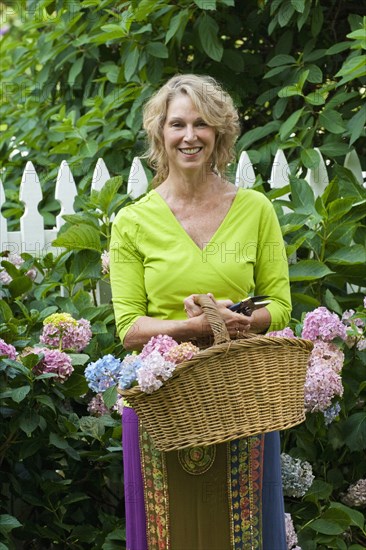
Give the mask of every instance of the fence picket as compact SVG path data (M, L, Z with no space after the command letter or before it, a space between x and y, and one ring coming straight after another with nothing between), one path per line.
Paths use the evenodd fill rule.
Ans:
M110 175L106 165L103 159L99 158L96 164L92 178L91 189L98 191L102 189L107 180L110 179Z
M243 151L240 156L236 172L235 181L235 185L238 187L247 188L251 188L254 184L256 178L254 168L250 159L246 151Z
M58 231L65 222L65 220L61 217L66 214L74 214L74 201L77 194L77 190L74 179L67 161L62 161L58 172L55 190L55 197L59 202L61 206L60 212L56 218L56 228Z
M134 157L129 174L127 188L127 192L134 200L146 192L148 188L148 182L146 174L143 166L141 162L139 157Z
M350 151L352 152L347 153L344 164L344 167L348 168L353 174L357 180L361 185L364 183L364 174L362 171L361 163L359 158L355 150Z
M24 213L20 220L21 246L22 250L35 255L40 256L44 248L45 243L44 222L42 215L38 212L38 206L43 197L41 187L37 173L32 163L28 161L22 177L19 196L20 200L24 203L25 209Z
M319 164L316 168L312 169L308 169L305 179L309 184L313 190L315 197L321 196L329 183L329 179L325 162L319 149L317 148L313 148L319 155L320 159Z

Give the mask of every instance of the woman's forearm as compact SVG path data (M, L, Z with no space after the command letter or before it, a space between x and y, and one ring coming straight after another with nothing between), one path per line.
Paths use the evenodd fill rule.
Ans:
M162 320L145 316L140 317L128 331L124 339L123 344L126 350L131 351L139 351L147 343L150 338L159 334L165 334L172 337L179 342L188 341L191 339L203 337L212 334L211 328L203 314L199 316L185 319L186 320Z

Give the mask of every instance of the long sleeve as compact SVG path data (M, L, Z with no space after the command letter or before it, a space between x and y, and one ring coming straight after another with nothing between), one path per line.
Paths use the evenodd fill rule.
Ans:
M268 294L271 302L267 307L271 315L271 323L269 330L279 330L285 327L289 323L292 306L291 301L288 268L288 264L284 242L281 230L273 205L269 201L264 206L260 223L259 230L258 251L254 274L256 294Z
M129 208L125 207L117 216L113 224L112 230L110 250L110 274L114 309L115 313L117 331L122 341L128 331L140 316L146 315L147 308L146 303L147 303L146 292L144 282L144 275L143 258L140 253L137 246L138 230L138 224L129 214Z

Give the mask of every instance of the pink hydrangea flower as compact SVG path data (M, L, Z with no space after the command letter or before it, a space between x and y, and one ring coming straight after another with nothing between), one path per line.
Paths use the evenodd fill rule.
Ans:
M342 369L344 361L344 354L342 350L336 345L332 343L326 342L319 340L314 343L314 347L311 353L309 362L309 366L314 366L318 365L319 368L328 367L332 368L335 372L340 373Z
M44 321L44 327L40 339L42 343L52 347L58 347L61 349L68 349L78 351L83 350L88 344L92 336L90 322L85 319L75 320L70 314L64 313L57 313L47 317Z
M71 363L70 357L65 353L58 350L43 348L35 348L31 351L37 354L41 353L45 356L40 361L32 370L38 375L46 373L53 373L57 374L56 380L62 383L66 381L71 375L74 369Z
M356 346L356 348L360 351L364 351L366 348L366 338L361 338L357 341Z
M317 362L315 361L312 366L308 367L307 372L304 390L305 390L305 410L309 412L315 412L319 411L323 412L332 404L332 399L336 396L342 396L344 390L340 375L330 366L325 366L321 361Z
M301 550L301 549L298 545L297 547L298 541L298 540L293 523L292 519L291 514L287 513L285 513L285 521L286 537L287 549L290 550Z
M99 393L91 399L87 407L88 412L92 415L97 416L101 416L109 413L109 409L108 408L105 404L103 400L103 396L102 393Z
M17 352L14 346L10 344L7 344L4 340L0 338L0 357L5 357L9 359L14 360L16 359Z
M366 506L366 479L359 479L358 481L350 486L349 487L346 494L341 498L342 502L347 505L353 507Z
M363 307L366 308L366 295L363 300Z
M146 359L142 361L142 366L137 371L137 381L142 391L149 394L161 387L164 381L171 377L175 368L175 364L165 360L163 356L156 350L153 350Z
M194 345L190 342L184 342L170 348L168 352L163 356L166 360L177 364L190 359L200 351L198 347Z
M331 341L338 337L345 341L347 337L345 325L341 322L339 318L335 313L331 313L326 307L320 307L306 314L303 325L302 337L306 339L313 340L321 339L325 341Z
M151 338L143 348L139 356L142 360L154 351L156 351L163 356L174 346L177 346L178 344L174 339L167 335L163 335L159 335Z
M2 259L12 263L15 267L19 268L24 262L23 258L17 254L12 254ZM0 283L7 285L14 279L10 275L5 268L0 266ZM33 280L37 277L37 272L35 268L31 268L26 272L26 276Z
M287 327L285 329L277 331L272 331L267 333L266 336L280 337L293 338L297 338L291 328Z

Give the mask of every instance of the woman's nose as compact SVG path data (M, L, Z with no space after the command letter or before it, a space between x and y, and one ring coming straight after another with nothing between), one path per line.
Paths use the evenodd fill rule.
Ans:
M186 141L192 141L195 139L196 135L194 126L192 125L187 124L186 128L185 137Z

